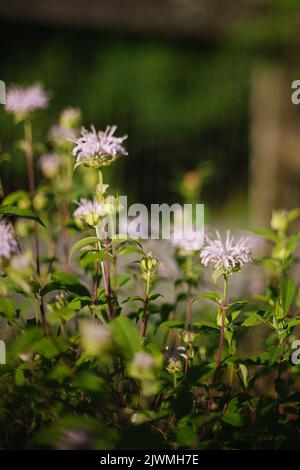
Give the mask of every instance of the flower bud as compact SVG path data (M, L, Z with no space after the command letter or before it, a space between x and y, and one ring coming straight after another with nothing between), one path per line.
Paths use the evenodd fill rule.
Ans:
M154 379L155 364L155 359L149 354L145 352L141 351L136 353L135 354L130 366L130 372L131 376L143 380L149 380Z
M39 165L43 174L45 177L50 179L56 176L58 173L60 169L61 165L61 161L59 156L55 154L43 154L39 161Z
M196 333L187 330L183 332L183 339L184 343L188 344L189 343L193 343L196 337Z
M276 210L278 211L273 211L270 225L273 230L280 232L284 232L287 230L288 226L288 212L284 210Z
M150 253L147 254L149 255L144 256L140 262L141 271L144 276L146 277L150 276L151 277L155 276L157 268L157 259Z
M64 109L60 115L59 120L59 125L62 127L67 128L71 128L69 129L75 128L80 125L81 117L81 110L78 108L74 108L70 107L65 109Z
M167 370L170 374L174 374L182 371L183 368L182 363L181 361L175 358L171 357L168 362L167 369Z
M44 208L47 204L47 199L44 193L42 192L38 192L34 197L33 201L33 205L36 210L40 210Z
M81 330L82 336L81 341L83 347L88 354L93 356L97 356L107 352L112 348L112 337L111 332L106 326L97 323L91 322L86 321L81 324Z

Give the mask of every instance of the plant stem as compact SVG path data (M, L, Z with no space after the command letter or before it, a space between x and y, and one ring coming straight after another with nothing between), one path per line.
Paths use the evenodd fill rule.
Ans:
M35 187L34 164L34 159L32 137L32 130L31 123L28 119L24 123L24 130L26 145L26 152L27 168L29 188L31 197L32 204L35 194ZM34 224L35 254L36 260L36 268L38 277L40 277L40 272L39 249L39 243L38 226L36 222Z
M188 278L187 287L187 306L186 317L187 325L188 337L186 351L185 372L186 374L188 371L189 364L190 350L190 334L192 330L192 291L191 287L192 271L193 267L192 266L193 258L192 260L192 255L189 255L187 259L187 274Z
M32 140L32 128L30 120L24 120L24 132L26 144L26 153L27 167L29 188L31 197L31 201L33 205L33 202L36 190L35 184L34 167L33 138ZM40 286L39 291L39 306L41 318L41 322L44 329L48 331L43 301L43 297L41 294L41 281L40 277L41 273L40 268L40 256L39 239L38 226L37 222L34 222L34 244L35 248L36 270L38 281Z
M107 280L107 273L106 273L104 261L101 261L100 263L102 275L103 282L106 295L108 303L108 313L111 320L113 317L113 312L111 302L111 297L109 287ZM101 246L100 237L98 226L95 227L96 234L99 240L98 241L98 247L99 251L101 250ZM96 276L97 281L97 285L98 283L97 274ZM97 296L96 294L96 299L94 300L97 300Z
M175 372L173 375L173 385L174 391L177 387L177 377Z
M143 315L141 320L141 324L140 331L142 337L144 337L145 336L148 322L148 316L149 318L148 311L148 307L150 291L151 281L151 274L149 271L147 275L146 286L146 291L144 305L144 310Z
M219 345L217 356L217 367L219 368L221 364L223 348L224 344L225 328L226 310L227 304L227 296L228 280L226 275L224 275L224 281L223 296L221 304L221 327Z

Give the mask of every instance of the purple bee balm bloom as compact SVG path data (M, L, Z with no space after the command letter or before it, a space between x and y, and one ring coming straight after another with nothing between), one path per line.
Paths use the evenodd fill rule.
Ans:
M39 161L39 165L43 174L48 178L50 179L57 175L61 165L61 160L59 156L55 154L46 154L42 155Z
M91 126L91 132L83 128L81 132L81 136L77 139L72 139L76 145L73 150L73 155L77 157L76 163L75 167L82 165L98 168L109 165L118 158L123 155L127 155L127 151L123 145L123 141L127 138L127 134L121 137L116 137L113 135L117 127L115 126L107 126L105 132L95 130L94 126Z
M10 223L4 220L0 220L0 258L4 258L9 259L14 253L18 252L18 244L14 236L12 227Z
M76 130L69 128L63 127L57 124L55 124L50 128L49 137L51 141L57 144L64 144L68 143L70 146L70 141L74 140L76 137Z
M94 227L104 218L111 214L120 210L120 206L118 200L113 196L108 196L100 202L96 197L92 200L82 199L79 201L78 206L74 213L74 217L82 220L89 225Z
M179 238L176 236L176 232L173 233L171 240L172 245L176 248L184 252L189 252L198 251L202 248L203 244L203 232L189 229L184 229Z
M238 271L247 263L251 262L251 252L247 237L242 237L238 242L234 243L234 237L230 235L230 231L227 231L226 239L225 242L222 241L219 232L216 232L217 239L212 240L205 236L206 244L200 254L201 261L204 266L210 265L217 273L228 275Z
M10 113L21 116L26 116L32 112L37 110L46 108L48 106L49 98L48 94L40 83L36 83L28 87L17 86L13 86L8 89L6 97L6 101L5 108L8 113Z

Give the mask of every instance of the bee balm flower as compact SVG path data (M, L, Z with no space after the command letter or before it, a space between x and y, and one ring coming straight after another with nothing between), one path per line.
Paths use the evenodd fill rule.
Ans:
M60 115L59 120L59 125L63 127L64 128L71 129L75 128L80 124L81 118L81 110L78 108L68 107L63 110Z
M101 201L96 198L92 200L82 199L79 201L78 206L74 213L74 217L82 220L88 224L94 227L104 218L120 210L120 205L117 199L113 196L108 196Z
M0 220L0 258L10 259L11 255L18 252L18 244L15 238L14 237L12 227L9 223L3 220Z
M17 86L13 86L8 89L6 96L6 101L5 108L7 112L15 115L22 119L26 118L29 114L37 110L47 108L49 100L49 96L40 83L36 83L28 87Z
M50 179L57 175L61 165L61 161L59 156L55 154L45 154L43 155L42 155L39 161L39 165L44 176Z
M251 262L251 256L250 247L248 243L248 238L242 237L238 242L234 243L234 237L230 235L230 231L227 231L226 239L225 242L222 241L219 232L216 232L217 239L211 240L206 236L206 244L200 254L201 261L204 266L210 265L216 273L228 275L240 270L242 266L250 262Z
M175 236L177 235L175 231L171 239L171 243L175 248L180 250L185 253L188 252L198 251L202 248L203 244L203 231L197 231L189 230L185 229L179 238Z
M156 364L154 358L149 354L145 352L141 351L134 354L133 360L130 365L130 374L134 377L141 379L150 379L154 378L154 372Z
M110 330L104 325L93 322L83 321L80 326L81 333L82 335L81 339L82 345L86 352L91 355L97 356L107 352L111 349L112 345L112 335Z
M76 163L75 167L82 165L98 168L108 166L118 158L123 155L127 155L127 151L123 145L123 141L127 138L127 134L122 137L116 137L113 135L117 127L115 126L108 126L104 132L95 130L94 126L91 126L91 132L83 128L81 132L81 136L78 138L72 139L76 145L73 150L73 155L77 157Z

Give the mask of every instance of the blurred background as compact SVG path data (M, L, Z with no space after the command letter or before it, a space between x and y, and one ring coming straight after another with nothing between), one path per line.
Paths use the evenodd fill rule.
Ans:
M127 145L129 153L110 173L114 185L132 201L150 203L200 200L208 207L208 218L243 227L252 224L268 225L272 208L300 206L300 107L291 103L292 81L300 78L300 1L294 0L84 0L0 0L1 79L8 85L13 83L28 84L41 80L52 94L51 105L34 123L34 139L43 140L65 106L77 106L82 109L84 126L95 124L96 128L104 128L108 124L117 124L119 134L129 134ZM6 193L26 186L25 160L19 151L13 150L10 161L0 167ZM11 151L11 143L23 133L21 127L12 125L12 120L0 106L1 152Z

